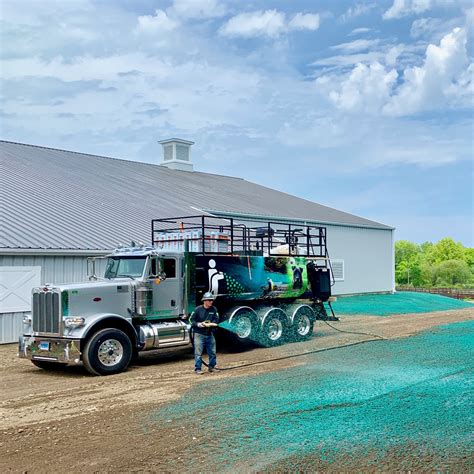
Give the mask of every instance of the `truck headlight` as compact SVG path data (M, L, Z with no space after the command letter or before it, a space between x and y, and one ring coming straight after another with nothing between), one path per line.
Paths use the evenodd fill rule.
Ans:
M23 324L27 326L31 326L32 322L32 318L31 314L25 314L23 318Z
M64 324L66 328L70 328L70 329L79 327L84 325L85 323L85 318L81 317L67 317L65 318L64 319Z

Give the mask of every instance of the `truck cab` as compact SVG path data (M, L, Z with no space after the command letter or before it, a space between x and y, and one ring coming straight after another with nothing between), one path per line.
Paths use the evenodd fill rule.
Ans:
M137 314L148 320L154 320L165 319L184 315L183 298L184 261L183 254L158 252L154 249L150 248L143 249L139 248L135 249L131 248L119 249L107 257L106 267L104 278L110 280L126 278L132 281L134 286L139 290L136 296L140 306L137 310Z
M156 248L132 245L128 247L121 247L106 257L106 267L103 279L92 274L90 282L62 285L47 285L33 289L32 302L32 314L26 317L24 334L20 338L19 356L31 359L34 364L45 369L57 368L59 364L78 364L82 362L88 371L95 374L105 375L122 371L139 351L172 346L188 345L190 341L189 326L184 319L184 254L157 252Z

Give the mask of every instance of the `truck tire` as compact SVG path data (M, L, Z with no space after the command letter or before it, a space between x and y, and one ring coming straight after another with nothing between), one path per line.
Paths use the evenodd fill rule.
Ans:
M112 375L126 370L131 360L132 354L132 344L129 337L123 332L117 329L110 328L101 330L94 334L86 343L83 353L83 364L87 371L95 375Z
M35 365L35 366L44 370L55 371L59 371L64 369L67 365L68 364L63 363L46 361L42 360L34 360L34 359L30 361Z
M284 311L279 308L271 308L266 314L262 324L258 340L261 345L265 347L271 347L283 344L283 343L288 342L288 330L287 317Z
M250 307L241 307L234 312L228 328L232 336L233 341L239 344L254 343L257 341L258 335L258 319L256 313Z
M297 342L304 341L310 339L313 333L314 327L315 318L315 314L311 307L305 305L301 305L296 311L293 318L291 329L291 337L292 341Z

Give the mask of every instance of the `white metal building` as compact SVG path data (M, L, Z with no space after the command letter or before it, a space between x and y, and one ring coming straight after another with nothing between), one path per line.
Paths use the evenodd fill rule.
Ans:
M139 242L150 243L150 221L154 218L207 213L227 217L267 220L284 223L288 220L326 226L328 247L336 280L333 293L337 295L394 291L394 228L284 193L238 178L193 171L190 153L191 141L177 139L162 140L164 159L161 166L4 141L0 141L0 315L0 343L15 342L21 332L23 315L30 310L30 288L41 284L83 281L87 276L87 257L106 254L120 243Z

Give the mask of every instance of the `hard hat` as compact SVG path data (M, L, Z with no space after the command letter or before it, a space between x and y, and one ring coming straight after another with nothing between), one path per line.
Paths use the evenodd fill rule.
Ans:
M201 301L210 300L214 301L215 299L214 294L211 292L207 292L203 294Z

